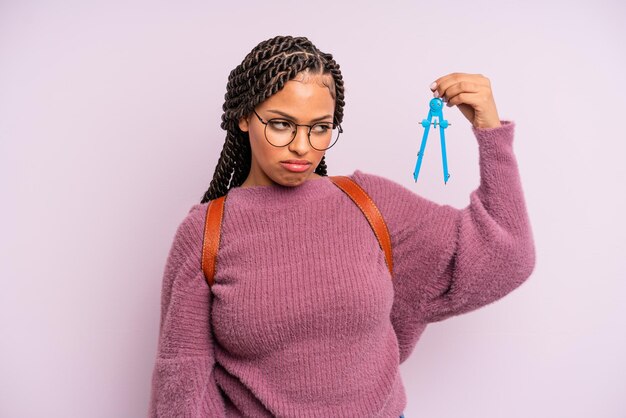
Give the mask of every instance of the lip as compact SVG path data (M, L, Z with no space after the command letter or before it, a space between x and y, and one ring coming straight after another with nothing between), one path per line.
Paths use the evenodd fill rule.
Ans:
M284 160L280 162L283 163L296 164L300 165L311 164L309 161L305 160L290 159L288 160Z
M310 167L311 163L305 160L287 160L285 161L281 161L281 165L287 170L293 172L302 172L306 171Z

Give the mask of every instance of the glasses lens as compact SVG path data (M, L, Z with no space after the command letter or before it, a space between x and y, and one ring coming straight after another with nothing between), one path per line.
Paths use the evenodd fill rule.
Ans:
M268 141L275 146L284 146L291 142L295 135L296 131L296 126L292 121L281 119L270 119L266 126L265 133ZM338 126L333 129L333 123L322 122L313 125L310 135L310 141L313 148L317 150L325 150L334 145L340 134Z
M272 119L268 121L265 129L265 133L268 141L275 146L284 146L288 144L292 139L296 130L296 126L291 121L279 119Z
M325 150L333 146L337 140L340 133L337 125L334 129L332 123L324 122L326 123L318 123L314 125L311 130L310 138L311 146L317 150Z

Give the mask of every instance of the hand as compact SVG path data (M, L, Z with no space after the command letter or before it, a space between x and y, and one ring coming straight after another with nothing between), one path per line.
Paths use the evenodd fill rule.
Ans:
M452 73L439 78L431 85L431 89L434 93L434 97L439 97L446 102L448 107L456 105L462 113L472 124L475 128L493 128L501 126L491 88L491 84L489 79L480 74Z

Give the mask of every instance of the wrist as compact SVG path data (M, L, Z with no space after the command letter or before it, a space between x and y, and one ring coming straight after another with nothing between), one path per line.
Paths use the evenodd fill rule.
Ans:
M500 120L494 120L492 121L483 121L485 122L478 121L474 124L474 128L479 129L491 129L501 127L502 125Z

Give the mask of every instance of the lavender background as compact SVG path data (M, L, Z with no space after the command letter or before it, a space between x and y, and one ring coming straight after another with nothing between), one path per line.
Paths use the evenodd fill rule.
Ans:
M418 183L411 176L430 98L429 83L450 72L482 73L491 79L500 117L517 122L515 146L536 238L537 268L527 283L504 299L475 312L429 326L409 361L400 366L409 399L405 417L626 417L626 330L624 145L626 7L621 1L431 2L288 2L40 1L0 1L0 9L0 417L142 417L146 413L157 340L162 271L176 226L207 189L224 140L220 117L228 74L258 42L278 34L306 36L340 63L346 85L345 134L327 156L330 174L352 173L356 168L388 177L433 200L462 208L478 182L477 147L469 125L458 110L445 108L451 181L443 186L437 133L431 137Z

